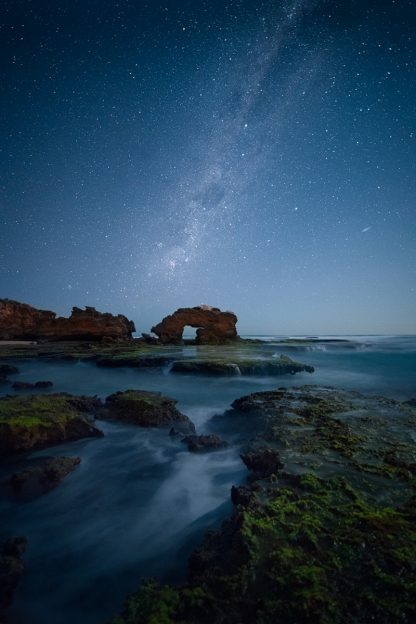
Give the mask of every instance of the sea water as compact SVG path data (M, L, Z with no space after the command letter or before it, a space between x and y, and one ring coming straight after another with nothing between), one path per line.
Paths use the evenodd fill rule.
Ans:
M14 606L9 611L11 624L73 624L102 624L121 607L123 598L137 587L142 576L154 576L166 582L180 582L186 575L188 555L201 541L205 530L217 527L231 511L230 487L245 480L246 471L240 459L239 436L225 433L232 445L227 449L200 455L189 453L177 439L169 437L165 431L100 421L98 425L105 433L104 438L83 440L34 453L33 457L59 455L80 456L81 464L58 488L35 500L25 503L0 499L0 537L24 535L28 538L24 574L15 596ZM77 362L23 361L19 363L20 374L14 378L26 381L52 380L53 389L44 391L105 396L115 391L131 388L159 391L178 400L178 408L192 419L200 433L218 430L218 422L213 417L224 412L235 398L252 392L286 386L309 384L330 385L403 400L416 396L416 337L384 337L364 336L348 337L349 343L333 342L326 337L308 344L282 343L281 337L270 336L266 343L255 347L255 357L262 359L285 354L316 368L315 373L280 377L210 377L171 374L168 367L161 369L98 368L94 363ZM198 349L192 346L181 349L181 355L198 356Z

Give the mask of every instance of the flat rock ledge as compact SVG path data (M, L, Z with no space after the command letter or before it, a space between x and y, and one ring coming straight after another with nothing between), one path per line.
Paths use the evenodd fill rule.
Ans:
M277 376L303 372L314 373L314 367L293 360L283 355L278 358L270 359L239 359L237 357L234 361L222 359L186 359L174 361L171 368L171 373L182 373L215 376L242 376L240 375L254 376L258 375Z

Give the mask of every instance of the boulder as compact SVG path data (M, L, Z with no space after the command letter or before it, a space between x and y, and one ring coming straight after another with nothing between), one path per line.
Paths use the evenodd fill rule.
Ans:
M186 443L190 452L198 453L221 449L228 447L228 443L220 437L216 435L212 434L206 435L190 435L183 438L182 442Z
M119 421L144 427L173 427L178 433L189 434L195 433L195 427L189 418L177 410L176 405L177 401L164 396L157 392L153 392L138 390L128 390L117 392L108 396L105 402L104 408L96 417Z
M151 331L157 335L161 344L183 344L183 331L185 326L197 328L196 339L196 344L223 344L238 339L238 335L236 330L237 316L232 312L227 311L223 312L217 308L203 305L191 308L180 308L171 315L167 316L158 324L152 327Z
M39 381L34 383L21 381L20 381L12 383L12 388L16 390L27 389L35 389L51 387L54 385L51 381Z
M27 541L26 537L17 537L6 540L0 547L0 621L4 621L2 618L4 609L8 608L12 602L14 593L24 570L24 565L20 558L26 549Z
M260 477L268 477L273 474L277 474L277 472L283 468L283 464L281 461L279 452L271 448L263 448L241 455L241 458L249 470L251 470Z
M2 482L7 492L13 495L26 500L31 500L57 487L65 477L73 471L80 463L81 459L78 457L53 457L37 463L19 472L14 473Z
M7 364L0 364L0 376L6 376L19 373L19 369L16 366Z
M130 340L135 329L134 323L122 315L115 316L109 313L98 312L95 308L86 306L85 310L74 307L69 318L63 317L57 317L55 313L51 311L40 310L26 304L6 299L0 299L0 340L32 340L36 339L57 340L101 340L108 338Z

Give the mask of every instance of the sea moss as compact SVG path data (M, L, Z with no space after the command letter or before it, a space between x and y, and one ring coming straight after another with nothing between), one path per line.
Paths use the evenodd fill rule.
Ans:
M9 396L0 399L0 453L6 455L16 452L29 450L33 448L40 448L54 443L86 437L103 435L85 415L100 404L99 400L94 397L80 397L63 394L49 394L51 395Z

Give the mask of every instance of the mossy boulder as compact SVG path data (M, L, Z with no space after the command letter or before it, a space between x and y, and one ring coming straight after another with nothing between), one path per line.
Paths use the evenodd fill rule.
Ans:
M105 402L104 408L98 415L99 418L104 418L119 421L144 427L174 427L175 431L182 433L195 433L195 428L190 419L176 408L177 401L164 396L160 393L132 389L121 392L117 392L108 396Z
M99 407L100 401L95 397L74 396L62 393L63 394L35 395L22 397L14 396L7 396L0 399L0 456L6 456L11 454L50 446L61 442L80 439L86 437L98 437L103 435L88 415Z

